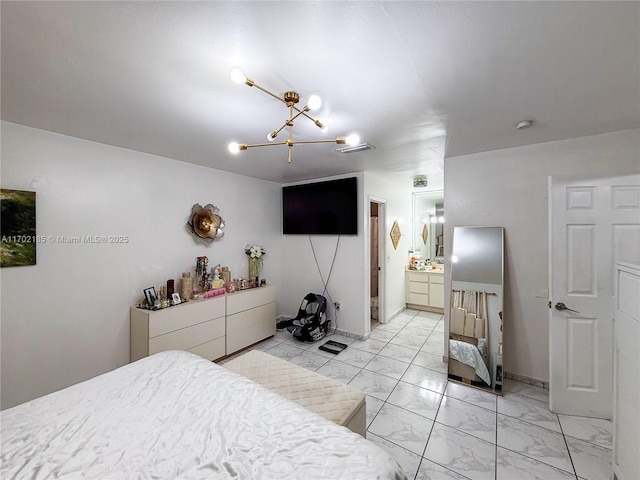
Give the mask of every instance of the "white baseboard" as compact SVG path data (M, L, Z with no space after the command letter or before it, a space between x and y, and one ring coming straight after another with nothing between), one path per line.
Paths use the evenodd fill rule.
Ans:
M534 378L523 375L517 374L512 372L504 371L504 377L510 379L542 388L549 389L549 382L544 380Z

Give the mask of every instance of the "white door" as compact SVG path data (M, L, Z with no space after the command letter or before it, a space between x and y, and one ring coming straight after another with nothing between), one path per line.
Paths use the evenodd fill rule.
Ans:
M640 174L620 177L597 178L573 177L549 177L549 280L550 312L549 316L550 384L550 408L552 412L612 419L613 371L613 323L615 315L615 302L614 267L617 260L640 261Z

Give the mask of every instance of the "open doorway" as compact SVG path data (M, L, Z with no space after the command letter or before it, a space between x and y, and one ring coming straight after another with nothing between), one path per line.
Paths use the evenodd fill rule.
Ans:
M384 201L370 199L370 231L369 233L370 243L370 329L372 330L377 327L379 323L385 323L384 306L384 292L383 269L385 254L385 246L383 233L385 221L385 205Z

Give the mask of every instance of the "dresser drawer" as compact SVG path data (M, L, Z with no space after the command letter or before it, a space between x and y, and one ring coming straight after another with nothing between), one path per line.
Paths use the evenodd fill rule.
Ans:
M266 286L240 291L226 296L226 312L228 316L258 306L270 303L275 302L275 288L271 286Z
M444 275L442 274L431 274L429 275L430 279L430 283L443 284L444 284Z
M408 272L408 280L411 282L415 282L428 283L429 279L428 273Z
M409 281L409 292L412 293L428 294L429 292L429 284L427 283L423 283L419 282Z
M188 349L189 352L196 354L206 359L211 360L215 360L224 356L226 352L225 353L226 344L225 337L223 336L192 348Z
M148 312L149 318L149 337L151 338L217 318L225 316L225 301L224 296L217 298L194 300L158 311L152 311Z
M408 296L408 301L407 303L419 305L428 306L429 304L429 294L409 293Z
M275 334L276 314L276 304L274 302L259 307L243 311L233 315L227 316L226 329L226 353L229 354L234 352Z
M162 351L175 349L180 350L187 350L201 344L208 339L214 339L225 336L225 321L224 316L216 319L205 322L175 331L154 337L149 339L149 355Z

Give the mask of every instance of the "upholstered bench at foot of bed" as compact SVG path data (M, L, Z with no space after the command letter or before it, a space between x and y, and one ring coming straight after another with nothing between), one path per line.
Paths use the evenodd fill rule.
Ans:
M366 416L365 395L358 390L348 385L260 351L253 350L225 363L224 367L245 377L320 415L361 435L366 438Z

